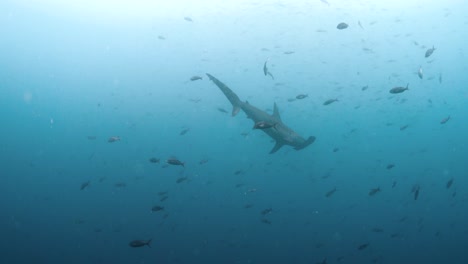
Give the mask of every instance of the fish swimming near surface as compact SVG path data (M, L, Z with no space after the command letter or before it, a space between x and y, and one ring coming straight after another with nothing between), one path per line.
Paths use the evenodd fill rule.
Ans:
M348 24L347 24L343 22L342 22L337 25L337 29L342 30L348 28Z
M265 76L269 75L274 81L274 77L268 69L267 65L268 59L267 59L264 64L263 71Z
M432 55L435 50L436 50L434 46L433 47L428 49L425 53L425 58L427 58Z
M395 94L401 93L407 90L409 90L408 85L409 85L408 83L406 87L395 87L389 90L390 93Z
M418 71L418 77L421 79L423 79L423 71L421 65Z
M273 115L271 115L246 102L242 102L238 96L230 88L213 76L209 74L207 74L210 80L214 82L216 86L220 89L231 103L233 105L232 116L235 116L241 109L245 112L248 118L252 119L256 123L262 121L268 122L276 125L270 128L260 129L277 142L270 152L271 153L277 152L282 146L287 145L294 147L294 149L299 150L303 149L313 143L317 139L313 136L311 136L306 139L302 137L297 133L288 127L282 122L277 105L274 103Z
M141 247L145 246L152 247L150 246L152 239L148 239L150 240L134 240L129 243L129 246L132 247Z

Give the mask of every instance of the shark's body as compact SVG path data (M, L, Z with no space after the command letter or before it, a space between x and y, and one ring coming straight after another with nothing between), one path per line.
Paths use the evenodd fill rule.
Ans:
M263 131L276 141L276 143L270 153L274 153L280 149L284 145L288 145L292 146L297 150L303 149L315 141L315 137L311 136L307 139L305 139L284 124L281 119L279 113L276 103L274 105L274 111L272 115L265 112L246 102L242 102L239 98L230 88L210 74L206 74L218 87L226 96L233 106L232 116L235 116L241 109L246 113L248 118L252 119L255 123L262 122L267 122L275 125L272 127L261 130Z

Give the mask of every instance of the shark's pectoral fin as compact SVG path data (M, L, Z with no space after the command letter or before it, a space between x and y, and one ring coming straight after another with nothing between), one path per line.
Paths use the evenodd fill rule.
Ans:
M299 146L296 146L295 148L296 150L300 150L308 146L313 143L316 139L316 137L314 136L310 136L304 143Z
M278 141L277 140L275 145L270 152L270 154L272 154L278 151L284 144L282 142Z
M232 112L232 116L238 115L236 114L241 110L240 106L236 105L234 105L233 108Z

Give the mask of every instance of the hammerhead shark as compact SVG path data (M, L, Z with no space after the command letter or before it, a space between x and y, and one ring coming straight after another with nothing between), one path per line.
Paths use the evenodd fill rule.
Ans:
M231 103L233 107L232 116L235 116L241 109L245 112L248 118L252 119L256 124L259 122L266 122L273 125L261 130L277 142L270 152L270 154L277 152L283 145L289 145L293 147L297 150L300 150L308 146L314 142L316 138L314 136L310 136L307 140L288 127L282 122L277 105L274 102L274 108L272 116L266 112L259 109L247 102L242 102L238 96L230 88L213 76L207 73L207 75L212 82L220 89Z

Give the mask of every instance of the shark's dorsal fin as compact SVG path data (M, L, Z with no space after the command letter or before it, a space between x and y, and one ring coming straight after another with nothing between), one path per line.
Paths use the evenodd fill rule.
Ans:
M278 141L277 140L275 145L270 152L270 154L272 154L279 150L284 144L282 142Z
M273 117L281 121L281 119L278 108L276 103L274 103Z

